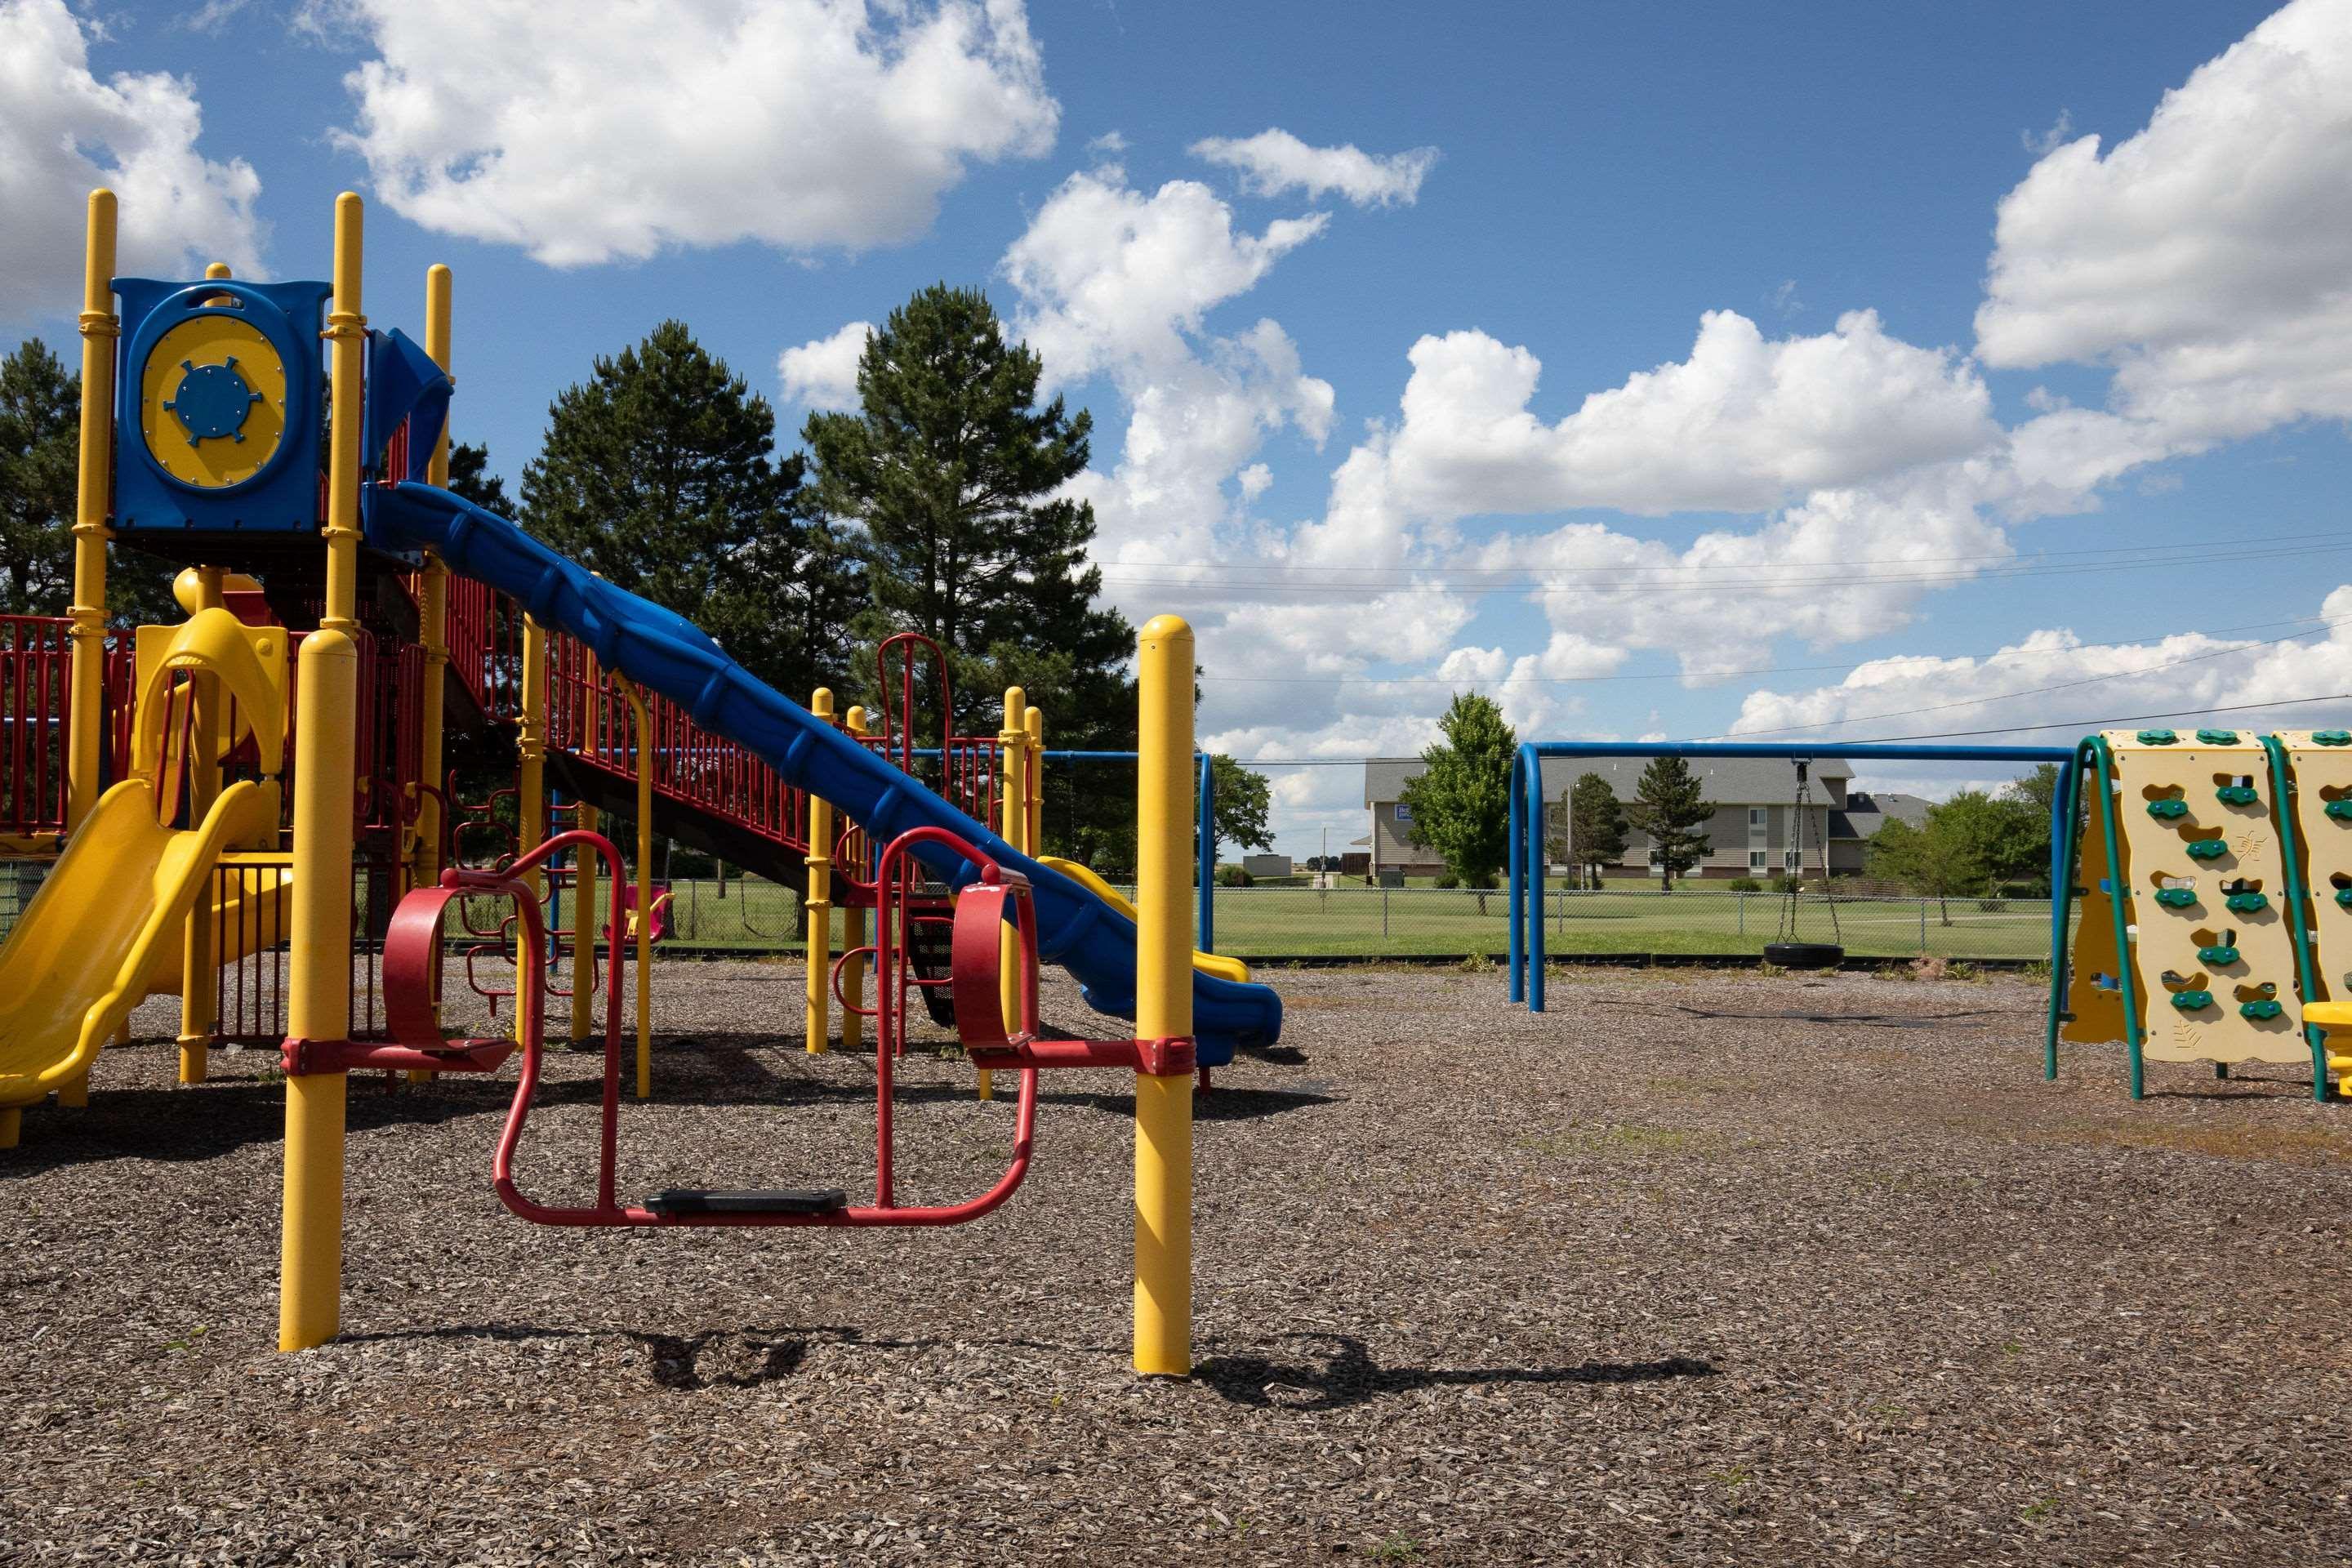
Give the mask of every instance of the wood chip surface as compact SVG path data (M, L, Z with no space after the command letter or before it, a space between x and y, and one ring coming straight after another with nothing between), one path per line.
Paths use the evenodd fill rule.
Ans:
M210 1083L173 1087L174 1004L152 1004L100 1067L89 1109L28 1110L20 1149L3 1153L0 1562L336 1564L1553 1563L2292 1563L2352 1561L2352 1106L2312 1103L2306 1069L2216 1081L2210 1068L2151 1064L2147 1102L2126 1100L2121 1050L2070 1048L2058 1083L2041 1079L2042 992L2025 982L1560 970L1542 1018L1507 1005L1499 974L1346 970L1274 973L1289 1004L1283 1047L1223 1070L1199 1108L1195 1360L1189 1382L1130 1375L1131 1091L1114 1073L1048 1075L1030 1181L996 1216L950 1231L563 1231L526 1226L492 1197L488 1166L514 1078L351 1083L343 1337L301 1355L275 1352L283 1087L272 1051L216 1052ZM803 1052L796 966L677 963L657 975L657 1098L624 1109L621 1187L835 1185L871 1194L872 1056ZM943 1200L982 1190L1005 1160L1013 1108L977 1102L961 1059L924 1047L903 1063L898 1147L904 1195ZM579 1201L592 1190L597 1059L555 1055L520 1163L527 1191ZM1047 1016L1076 1032L1115 1033L1056 981Z

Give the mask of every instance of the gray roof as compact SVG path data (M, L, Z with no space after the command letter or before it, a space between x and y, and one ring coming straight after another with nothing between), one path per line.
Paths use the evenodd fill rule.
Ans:
M1796 784L1793 763L1782 758L1695 757L1687 760L1693 772L1701 781L1704 799L1717 805L1787 805L1793 800ZM1556 801L1583 773L1597 773L1608 780L1619 800L1631 801L1649 758L1619 756L1579 757L1546 757L1541 763L1546 798ZM1372 759L1365 764L1365 805L1398 800L1406 781L1420 774L1425 764L1417 759ZM1819 784L1831 778L1851 779L1854 769L1842 758L1817 758L1811 763L1811 777Z
M1930 803L1923 797L1893 792L1848 790L1846 810L1830 813L1830 833L1833 839L1870 839L1889 818L1899 818L1916 828L1924 825Z

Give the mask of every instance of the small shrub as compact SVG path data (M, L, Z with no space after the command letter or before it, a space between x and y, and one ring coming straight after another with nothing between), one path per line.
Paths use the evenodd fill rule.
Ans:
M1223 887L1244 888L1254 885L1254 879L1242 868L1235 866L1220 867L1215 874L1217 884Z
M1452 872L1448 871L1437 876L1434 880L1435 887L1444 889L1458 889L1461 885L1460 879Z
M1728 890L1743 893L1762 891L1763 884L1759 880L1748 876L1731 879L1727 885Z

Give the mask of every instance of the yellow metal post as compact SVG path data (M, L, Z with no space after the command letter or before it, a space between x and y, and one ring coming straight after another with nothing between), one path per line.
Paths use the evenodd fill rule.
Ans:
M583 847L573 855L572 942L571 960L570 1040L575 1047L586 1043L598 1033L595 1026L597 912L600 905L598 856ZM601 827L599 808L583 800L577 807L577 826L582 831L595 832ZM618 940L614 940L606 962L618 961Z
M629 702L633 720L636 816L635 885L636 899L635 927L635 998L636 1096L641 1100L650 1098L652 1081L651 1015L652 991L652 886L654 780L653 738L647 705L638 686L624 681L620 687ZM620 932L614 931L609 962L620 963Z
M1186 621L1162 615L1148 622L1139 634L1137 1032L1143 1040L1189 1037L1192 1031L1189 922L1192 874L1194 636ZM1192 1075L1188 1070L1162 1075L1136 1074L1134 1366L1143 1375L1188 1375L1190 1369Z
M841 1043L845 1050L855 1051L861 1046L865 1018L854 1009L863 1005L866 960L859 951L866 942L866 910L854 906L843 910L843 942L845 957L842 966L840 995L845 1000L840 1026ZM845 725L852 737L863 737L866 732L866 710L854 704L845 714Z
M444 804L437 789L443 784L447 651L447 569L437 554L427 552L419 582L419 633L425 664L420 712L420 779L435 789L420 793L415 826L416 839L411 860L411 885L427 887L436 882L441 870L440 847L444 821ZM453 278L447 266L435 263L427 271L425 327L426 353L446 372L451 364ZM426 481L436 486L447 485L450 435L446 420L426 468ZM422 1069L407 1074L412 1082L430 1079L434 1073Z
M997 792L999 799L998 824L1002 836L1015 851L1025 851L1026 789L1024 752L1027 736L1024 716L1025 692L1016 685L1006 689L999 745ZM1019 1028L1021 1021L1020 942L1012 926L1000 930L1000 1009L1007 1031ZM983 1068L978 1072L980 1100L992 1100L992 1072Z
M111 191L98 188L88 199L83 304L79 320L81 346L79 468L76 518L73 527L75 575L71 605L67 824L69 831L88 816L100 795L103 735L104 628L110 506L111 426L116 348L120 331L110 285L116 264L117 203Z
M214 898L199 894L183 927L182 1019L178 1042L180 1083L189 1085L204 1082L208 1075L208 1048L214 1020L216 940ZM190 823L201 821L219 792L220 775L218 762L223 719L217 677L201 670L194 673L193 753L187 760ZM224 603L224 574L219 567L199 566L195 575L195 610L221 607ZM229 268L216 262L207 268L207 277L226 277ZM218 887L218 872L207 873L207 888Z
M362 204L347 192L336 203L332 308L330 314L331 407L325 601L320 628L304 638L299 652L289 1031L295 1038L339 1040L349 1031L352 974L352 891L358 658L355 640L361 359L364 328L361 292ZM288 1079L279 1349L309 1349L334 1336L339 1327L346 1076L340 1073L294 1075Z
M1042 826L1045 762L1043 710L1031 705L1024 710L1028 784L1025 835L1023 845L1024 852L1034 857L1043 854L1045 843Z
M528 615L524 618L517 730L519 844L526 851L543 842L547 835L544 777L547 683L546 675L547 633ZM521 1039L526 991L520 979L522 969L539 963L543 956L522 951L520 926L515 959L518 974L515 999L514 1038ZM541 896L543 884L539 871L526 872L523 881L535 900Z
M824 1054L828 1047L831 954L832 854L835 834L835 812L831 803L812 792L806 796L805 821L808 852L806 857L805 940L806 972L804 1016L804 1042L807 1054ZM835 697L829 689L818 688L812 693L810 711L818 720L829 721L835 714Z

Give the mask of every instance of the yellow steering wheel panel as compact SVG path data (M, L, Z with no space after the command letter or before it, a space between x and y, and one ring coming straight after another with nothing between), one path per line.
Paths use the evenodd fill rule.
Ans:
M150 453L172 478L204 489L221 489L241 484L257 475L283 443L286 419L286 370L274 346L259 330L229 311L195 315L174 325L158 340L142 370L140 412L142 431Z

